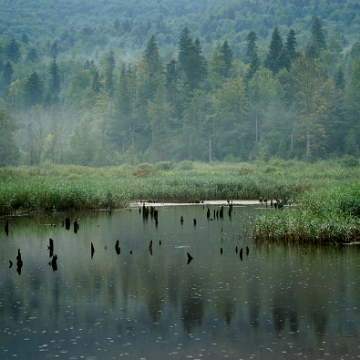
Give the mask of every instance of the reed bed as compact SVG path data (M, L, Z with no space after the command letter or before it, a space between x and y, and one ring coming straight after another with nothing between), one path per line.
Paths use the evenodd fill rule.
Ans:
M297 206L292 208L284 208L282 211L272 212L264 216L257 217L254 227L254 239L259 242L263 241L280 242L325 244L326 243L348 243L360 241L360 182L340 184L321 189L311 190L297 197Z
M0 168L0 215L7 215L30 211L57 211L73 209L86 209L113 208L126 206L129 202L141 200L192 202L198 200L235 199L253 199L266 198L291 199L306 191L336 183L344 176L342 167L325 166L319 173L313 166L296 163L291 166L283 163L278 166L251 166L247 164L206 164L194 163L188 171L174 169L170 171L145 171L139 172L133 167L126 165L118 167L94 168L77 166L47 165L32 167ZM350 179L359 177L359 170L351 172L347 171L346 176Z

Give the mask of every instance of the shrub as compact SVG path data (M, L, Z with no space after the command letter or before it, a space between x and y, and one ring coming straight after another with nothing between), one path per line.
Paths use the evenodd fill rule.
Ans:
M155 169L151 167L146 167L148 168L137 168L132 172L133 176L138 177L145 177L153 175L157 172L156 171Z
M345 167L357 167L359 165L359 161L358 160L355 156L351 155L347 155L343 157L342 161L342 165Z
M177 167L178 167L179 170L188 170L186 171L192 170L194 169L194 165L192 161L186 160L179 162Z
M151 164L146 162L142 163L141 163L137 165L137 168L144 169L150 168L154 168L155 167Z
M172 162L168 161L164 161L156 163L155 168L157 170L169 171L173 169L173 165Z
M238 168L236 171L238 175L245 175L254 173L254 169L252 167L244 166L245 167Z
M265 170L264 168L264 173L268 174L271 173L277 172L277 168L274 166L266 166Z

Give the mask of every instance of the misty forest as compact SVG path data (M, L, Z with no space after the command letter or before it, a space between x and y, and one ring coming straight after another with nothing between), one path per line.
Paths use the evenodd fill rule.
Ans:
M44 0L33 2L10 0L2 0L0 35L0 166L35 165L45 163L93 166L189 161L266 162L271 158L304 160L311 162L321 159L348 157L356 161L359 155L360 71L360 44L357 37L360 27L360 6L356 1L344 0L333 2L324 0L256 1L235 0L230 2L210 0L172 2L168 0L128 2L108 0L100 2L60 1L51 5Z
M354 358L359 355L360 305L360 0L0 0L0 359L106 359L126 356L130 359L227 359Z

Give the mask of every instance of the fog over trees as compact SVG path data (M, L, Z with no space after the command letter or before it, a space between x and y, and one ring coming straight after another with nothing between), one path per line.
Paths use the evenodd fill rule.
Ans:
M255 2L235 1L225 6L222 2L208 1L183 9L182 15L170 11L170 2L162 1L164 8L155 7L154 12L168 8L168 17L141 22L141 11L133 5L133 18L112 19L112 37L104 24L110 17L105 8L91 28L82 19L65 30L66 22L57 21L62 32L53 28L54 37L43 42L48 35L37 33L37 24L31 30L25 20L21 22L22 36L10 27L0 31L0 166L48 163L96 166L189 160L196 161L267 161L271 158L314 160L347 155L359 157L360 130L358 118L360 111L360 45L348 33L355 25L354 18L344 27L343 13L339 9L338 16L313 16L308 26L299 22L306 14L286 20L279 16L279 1L269 3L269 19L277 20L266 34L258 25L248 29L242 16ZM219 26L221 18L228 20L226 35L214 35L211 26ZM3 17L12 16L10 2L3 1L5 8ZM171 19L177 18L186 26L170 28ZM348 10L353 8L356 19L360 14L352 2L344 2ZM265 14L265 3L259 2L259 18ZM123 40L126 33L132 46L131 52ZM102 25L103 46L94 39L100 35ZM232 25L243 22L244 30L240 31ZM164 37L161 26L168 27L168 38ZM24 7L23 11L31 13L31 5ZM191 24L191 16L202 24ZM304 0L303 9L308 9L310 3ZM24 2L15 0L15 8ZM344 29L335 31L335 23ZM295 6L290 0L284 7ZM50 17L43 18L48 27ZM82 25L82 39L78 33Z

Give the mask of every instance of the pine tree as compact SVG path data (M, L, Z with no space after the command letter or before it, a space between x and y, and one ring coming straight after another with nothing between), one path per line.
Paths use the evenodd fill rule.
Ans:
M11 64L10 61L7 61L4 67L3 72L3 77L4 85L5 87L11 84L13 73L13 69Z
M52 95L54 102L58 102L58 98L60 91L60 78L59 69L55 59L51 62L50 67L49 87L50 92Z
M147 46L144 53L143 59L147 66L150 74L160 74L162 71L162 61L160 57L159 51L155 36L153 34L148 41Z
M92 79L91 88L94 93L98 94L100 91L101 86L100 81L99 71L95 68L92 71Z
M253 62L254 56L257 56L257 47L256 42L258 38L256 32L254 31L252 31L248 34L247 39L247 43L246 52L245 56L244 63L248 64L252 64L250 63Z
M296 36L295 30L291 29L290 28L288 35L287 34L287 39L285 45L285 49L291 61L293 60L297 57L296 46L297 45Z
M253 57L247 70L245 77L247 81L248 83L260 67L261 63L260 64L260 60L257 54L257 52L255 52Z
M31 48L28 53L26 57L26 60L30 62L35 63L38 59L38 54L35 48Z
M0 167L12 165L16 165L19 157L19 150L17 146L14 138L14 134L18 127L15 119L9 115L7 111L3 109L0 109Z
M178 45L179 50L178 61L181 72L182 71L186 73L187 69L189 65L189 60L191 56L191 49L193 45L193 41L190 35L190 30L186 27L187 28L183 29L180 35L180 39Z
M272 71L274 74L278 73L278 72L283 65L280 60L281 60L281 56L283 51L283 42L277 26L273 29L272 38L270 45L266 58L264 62L264 66Z
M109 135L110 140L118 150L122 150L134 145L134 138L135 126L133 114L133 110L134 96L132 87L131 70L127 71L125 62L121 67L119 83L114 96L114 115L110 123L108 137Z
M312 37L307 45L306 49L305 50L305 54L308 59L318 59L320 55L318 44L315 39L315 38Z
M27 80L26 84L25 85L25 102L28 107L30 107L42 103L44 94L44 85L42 79L40 78L36 72L34 72Z
M348 128L352 128L356 130L357 139L359 142L360 136L359 120L360 108L360 59L355 60L352 69L351 67L350 79L345 90L344 101L344 108L345 118L348 124Z
M336 72L334 81L336 89L337 89L343 92L345 89L345 75L342 66L339 66L338 69L337 74Z
M178 65L177 61L173 58L167 65L166 63L165 81L166 97L166 101L171 104L175 116L180 116L181 110L181 106L179 102L179 93L178 84L179 80Z
M202 54L201 46L199 39L196 39L194 43L190 36L190 32L186 27L181 33L179 44L179 52L178 61L180 70L185 76L185 84L187 91L191 92L205 79L207 71L206 68L206 61Z
M115 60L113 51L110 51L110 52L106 54L105 63L105 89L109 94L111 96L113 95L114 89L114 78Z
M229 77L230 69L231 69L234 58L233 53L226 40L225 40L220 50L220 52L223 56L224 67L224 71L223 75L226 79L227 78Z
M20 47L17 41L16 41L13 37L7 47L6 52L8 59L13 62L16 63L19 61L21 56Z
M325 50L327 46L326 43L326 41L324 33L320 19L317 17L316 17L311 28L311 31L312 37L315 41L316 42L319 49L319 51Z
M27 33L23 33L21 40L21 42L25 44L29 44L29 40L27 35L25 34Z
M50 55L54 60L57 57L60 51L59 48L58 43L56 40L52 45L50 51Z

